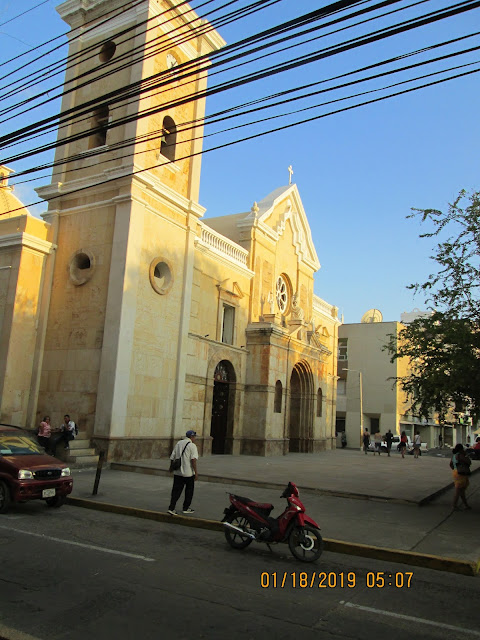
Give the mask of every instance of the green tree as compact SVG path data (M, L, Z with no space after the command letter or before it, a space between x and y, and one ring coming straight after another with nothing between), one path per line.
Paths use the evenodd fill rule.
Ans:
M406 393L411 403L411 411L416 415L427 417L435 410L441 419L454 407L459 410L469 407L474 416L480 417L480 309L479 304L480 270L480 192L467 193L462 190L457 198L445 212L434 209L412 209L411 219L421 217L422 224L429 223L433 229L419 236L426 238L440 237L446 234L446 238L438 242L431 259L436 263L437 269L425 282L413 284L407 287L423 295L432 315L419 318L401 330L397 339L392 335L386 347L390 354L392 362L399 357L408 357L410 365L409 375L395 379Z

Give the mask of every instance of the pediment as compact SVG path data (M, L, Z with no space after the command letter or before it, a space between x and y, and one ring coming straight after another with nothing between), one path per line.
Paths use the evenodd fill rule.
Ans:
M243 222L255 223L258 228L278 243L284 234L287 224L291 225L293 245L298 258L315 271L321 267L312 238L310 228L297 186L293 184L277 189L257 204L257 208Z

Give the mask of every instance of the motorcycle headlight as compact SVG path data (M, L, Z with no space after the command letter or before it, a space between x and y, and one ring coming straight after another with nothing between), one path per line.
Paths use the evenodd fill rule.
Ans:
M62 468L61 477L66 477L71 475L71 473L70 468L67 467L63 469Z
M34 477L33 473L29 470L21 469L23 470L19 470L18 475L18 479L24 480L25 479L33 479Z

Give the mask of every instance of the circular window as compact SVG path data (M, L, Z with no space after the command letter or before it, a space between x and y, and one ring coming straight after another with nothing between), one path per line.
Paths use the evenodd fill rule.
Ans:
M150 281L153 288L156 292L162 295L167 294L173 284L173 277L172 270L168 262L161 258L156 258L151 262L149 273Z
M69 272L71 281L77 286L84 284L92 277L95 265L95 260L93 254L87 250L81 249L76 252L71 258L69 266Z
M99 55L100 62L105 63L112 59L115 53L116 49L116 44L112 41L108 41L102 45Z
M282 314L285 314L286 310L287 310L289 298L288 293L288 285L283 276L278 276L276 283L276 299L278 307Z

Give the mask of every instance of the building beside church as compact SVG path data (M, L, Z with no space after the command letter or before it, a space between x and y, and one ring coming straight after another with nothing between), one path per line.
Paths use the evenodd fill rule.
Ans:
M59 128L52 183L36 190L49 206L41 221L27 212L8 189L8 168L3 167L0 190L0 421L34 427L45 413L58 425L67 411L97 447L107 451L110 460L151 458L169 455L174 440L192 428L198 432L197 443L202 454L216 453L268 455L326 450L335 446L336 359L339 321L336 308L314 295L314 274L320 266L298 187L291 183L268 194L250 194L255 202L249 211L208 219L198 200L207 63L197 63L226 43L180 0L145 0L102 21L102 15L125 4L119 0L67 0L57 10L72 29L62 114L78 109L76 119ZM127 86L147 87L133 99L116 101L116 91ZM149 89L148 81L165 77L165 90ZM182 81L182 69L189 69L188 81ZM117 35L132 26L129 38Z
M345 430L348 448L361 447L361 433L367 428L372 435L379 431L383 436L389 429L399 436L404 430L413 443L414 433L419 433L422 441L428 448L437 447L441 444L453 447L458 442L466 443L468 435L473 440L471 420L467 415L450 414L444 423L440 424L436 415L431 415L428 419L412 414L410 403L400 385L394 385L394 379L406 376L410 373L408 358L399 358L391 362L391 356L384 348L392 335L398 337L406 322L427 314L416 309L402 314L402 322L385 322L377 308L365 312L360 323L345 323L339 327L338 350L338 371L336 417L336 430L338 435Z

